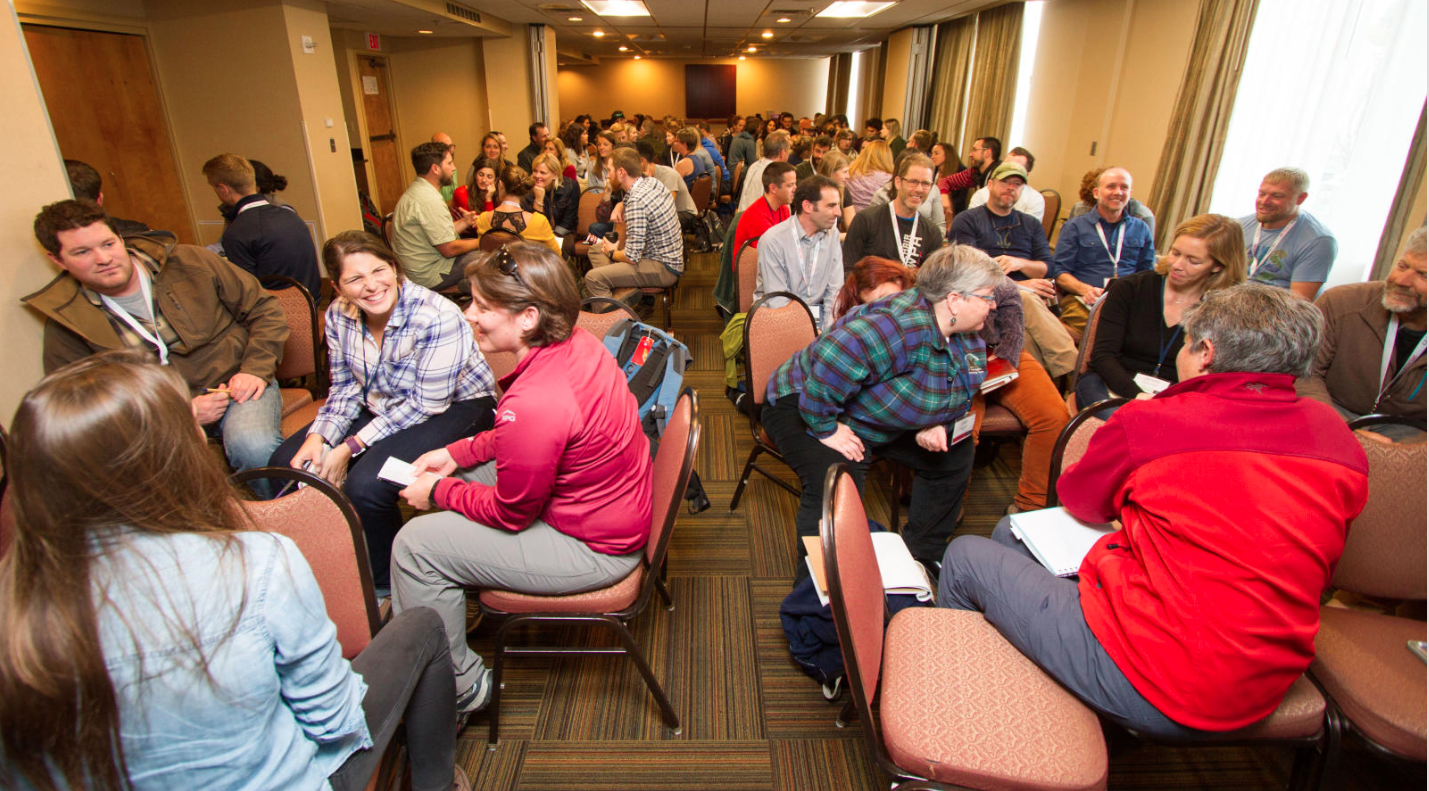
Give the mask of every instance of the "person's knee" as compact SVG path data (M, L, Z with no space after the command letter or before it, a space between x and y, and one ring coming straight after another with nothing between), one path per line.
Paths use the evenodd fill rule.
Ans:
M991 540L1004 546L1015 548L1019 542L1013 533L1011 527L1011 521L1010 517L1003 517L995 527L991 535Z
M968 609L967 604L960 590L960 583L969 568L976 564L979 553L988 540L979 536L960 536L951 541L944 552L939 577L939 589L936 603L938 607L962 609Z
M365 472L359 472L349 476L343 487L345 493L355 506L364 509L379 509L396 505L397 495L393 485Z
M238 430L226 430L223 434L223 442L225 455L233 467L239 471L266 466L281 443L277 430L269 431L264 427L255 426Z

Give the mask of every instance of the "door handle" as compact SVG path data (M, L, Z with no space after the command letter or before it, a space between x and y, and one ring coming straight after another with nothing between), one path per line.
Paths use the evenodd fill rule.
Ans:
M396 138L395 131L380 135L373 135L368 138L372 142L377 142L382 141L395 140Z

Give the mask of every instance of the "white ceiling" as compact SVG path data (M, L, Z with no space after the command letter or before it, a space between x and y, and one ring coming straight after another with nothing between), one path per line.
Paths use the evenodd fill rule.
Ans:
M1004 0L902 0L885 11L863 20L814 18L832 0L645 0L651 17L601 18L574 0L455 0L460 6L513 23L546 24L555 30L559 52L598 58L643 56L685 58L734 56L755 45L759 55L782 57L824 57L874 46L896 30L909 26L933 24L999 4ZM438 11L450 3L431 0L328 0L328 14L333 27L375 32L390 36L415 36L418 29L432 29L435 36L490 36L492 32L444 16ZM775 33L771 40L760 37L765 30ZM597 29L607 34L600 39L592 35ZM792 20L786 24L775 21L782 16ZM568 20L574 16L583 18L579 23Z

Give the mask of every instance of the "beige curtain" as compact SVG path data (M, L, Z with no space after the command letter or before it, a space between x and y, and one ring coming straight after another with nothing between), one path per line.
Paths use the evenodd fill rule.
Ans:
M1219 165L1259 0L1202 0L1189 56L1162 151L1159 167L1148 204L1156 218L1156 249L1164 250L1173 230L1182 220L1208 211Z
M826 109L826 115L835 115L844 113L848 103L852 58L852 53L839 53L830 58L830 67L828 85Z
M962 139L971 140L987 136L996 137L1003 141L1004 150L1017 143L1008 140L1014 107L1024 4L1017 1L977 14L977 33L966 119Z
M1411 216L1416 199L1426 180L1426 112L1422 109L1405 167L1380 241L1370 279L1375 280L1384 280L1395 261L1405 236L1426 222L1425 215Z
M927 129L937 133L938 141L950 144L958 151L962 150L960 136L963 118L966 110L967 86L971 68L977 17L969 15L937 26L930 109Z

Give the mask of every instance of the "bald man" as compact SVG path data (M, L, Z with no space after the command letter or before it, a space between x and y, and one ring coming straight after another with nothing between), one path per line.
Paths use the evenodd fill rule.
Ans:
M451 137L443 132L437 132L431 136L431 142L446 145L451 152L455 162L455 146ZM439 190L443 200L450 207L456 186L455 181L453 183L441 186Z
M1111 279L1151 269L1155 263L1155 251L1149 227L1141 219L1131 216L1126 210L1132 191L1132 177L1124 168L1110 167L1101 174L1093 191L1096 202L1095 210L1070 220L1064 225L1058 240L1051 270L1052 277L1065 295L1061 298L1062 321L1078 330L1085 328L1090 307L1100 298Z

